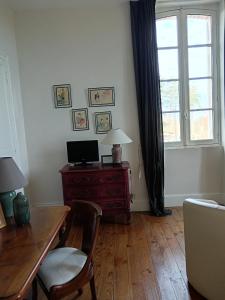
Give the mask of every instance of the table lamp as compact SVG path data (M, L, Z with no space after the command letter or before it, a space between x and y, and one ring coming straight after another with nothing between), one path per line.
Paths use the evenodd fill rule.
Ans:
M1 157L0 160L0 199L5 217L5 218L9 218L13 216L13 199L15 198L16 194L15 190L24 187L27 183L27 182L24 176L14 161L12 157Z
M120 144L125 144L130 143L133 141L119 128L115 129L113 129L109 131L105 138L103 139L102 144L106 144L113 145L112 152L112 159L114 164L119 164L121 163L122 151Z

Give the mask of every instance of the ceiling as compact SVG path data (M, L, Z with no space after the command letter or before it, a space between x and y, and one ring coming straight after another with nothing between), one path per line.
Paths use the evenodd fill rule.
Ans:
M105 5L110 5L119 4L127 2L129 2L129 0L0 0L0 4L1 4L12 9L16 11L31 10L48 9L52 9L75 8L78 6L82 6ZM160 4L164 5L180 3L185 4L190 3L213 2L217 2L221 0L157 0L157 3ZM138 0L134 0L132 1L136 1Z

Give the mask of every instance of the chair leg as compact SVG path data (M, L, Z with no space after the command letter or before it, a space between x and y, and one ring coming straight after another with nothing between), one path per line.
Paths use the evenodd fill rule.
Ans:
M36 277L35 279L34 277L32 284L32 300L37 300L38 296L37 281Z
M78 289L78 295L80 295L84 292L83 291L82 288Z
M92 297L92 300L97 300L96 292L95 283L94 276L93 276L90 281L90 285Z

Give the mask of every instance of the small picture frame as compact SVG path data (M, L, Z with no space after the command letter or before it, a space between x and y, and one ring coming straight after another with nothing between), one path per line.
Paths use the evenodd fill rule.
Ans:
M59 85L53 85L54 101L56 109L57 108L65 108L72 107L71 90L71 85L69 84L63 84Z
M72 116L73 130L76 131L89 130L89 124L88 113L88 109L86 108L82 108L78 109L72 109Z
M96 112L95 115L95 122L96 134L104 134L111 130L112 128L112 116L110 111L107 111L103 112Z
M2 208L1 203L0 205L0 229L6 226L6 222Z
M106 165L113 164L113 160L112 155L101 155L101 163L102 165Z
M115 91L114 87L100 87L98 88L88 88L88 97L89 105L90 107L109 106L115 106Z

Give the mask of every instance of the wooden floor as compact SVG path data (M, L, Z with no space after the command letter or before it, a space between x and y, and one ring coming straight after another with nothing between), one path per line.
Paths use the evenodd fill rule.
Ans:
M172 216L159 218L140 213L134 213L132 216L132 222L130 225L108 224L101 224L94 260L95 264L95 275L98 300L147 300L163 299L167 300L198 299L204 299L188 288L185 266L185 257L182 208L172 208ZM84 288L82 295L78 298L81 300L91 300L89 285ZM70 236L70 240L76 248L78 246L80 238L74 230ZM39 299L45 299L42 293L39 293Z

